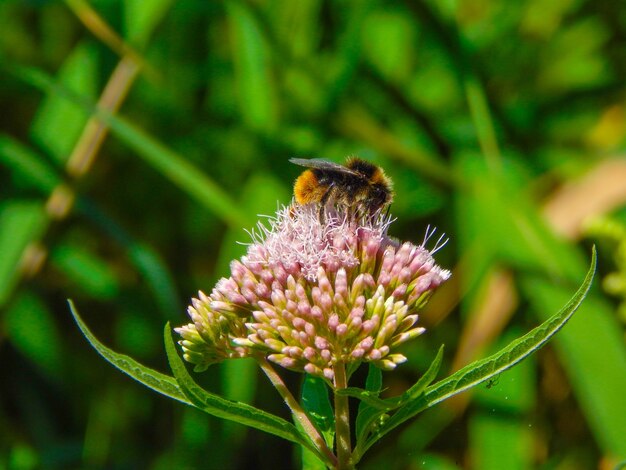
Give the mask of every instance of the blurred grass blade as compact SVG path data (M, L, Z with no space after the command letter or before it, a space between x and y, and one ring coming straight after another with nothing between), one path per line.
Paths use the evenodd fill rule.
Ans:
M126 230L105 214L99 206L84 197L80 197L77 203L77 208L86 218L94 223L107 236L111 238L125 248L130 259L145 279L149 288L151 289L154 300L160 311L164 322L179 317L177 313L181 307L178 295L173 278L161 257L150 247L138 240Z
M114 271L110 265L79 243L66 242L55 245L52 249L50 255L50 260L58 270L62 272L69 282L75 284L76 288L91 297L103 300L118 297L120 290L120 285Z
M131 260L142 274L151 288L157 305L162 313L165 322L180 308L177 294L172 277L162 260L152 249L135 240L96 206L80 196L76 207L87 217L93 220L109 235L125 247ZM44 195L48 195L62 180L59 176L43 157L9 136L0 135L0 162L4 164L23 180L28 186L36 189ZM19 238L14 236L9 239L14 243ZM10 249L5 249L3 253L11 253ZM8 262L11 258L7 256L3 261ZM2 271L2 261L0 261L0 274ZM11 283L3 283L8 287ZM5 222L3 226L10 227ZM38 230L32 230L33 235ZM19 223L20 227L25 224ZM108 276L110 281L114 281Z
M117 353L99 342L80 317L72 301L68 301L73 316L80 329L89 342L104 359L123 372L144 385L168 397L186 404L192 405L180 388L174 378L151 369L142 365L129 356Z
M273 130L278 124L278 112L277 95L273 78L270 67L270 56L265 39L254 17L243 2L231 2L226 2L227 11L230 21L230 27L233 59L236 73L235 79L239 98L240 112L244 120L251 128L266 131Z
M166 15L174 0L152 0L148 2L141 0L124 0L124 26L126 39L133 45L140 48L144 48L147 44L153 31L156 27Z
M587 295L595 273L597 257L595 247L593 247L591 265L582 284L566 305L562 309L547 320L497 353L485 359L473 362L450 376L429 387L422 397L409 403L401 408L379 428L378 433L370 438L364 446L361 455L376 441L396 427L425 409L431 407L444 400L484 382L510 368L541 347L564 326L578 308Z
M0 308L6 303L21 274L19 265L27 246L33 241L38 239L44 231L48 221L41 203L36 201L5 201L0 207Z
M210 210L217 214L230 225L240 227L246 224L246 218L238 206L226 192L203 172L179 154L168 148L153 137L124 118L116 116L105 110L97 108L92 101L65 88L55 82L50 76L38 69L33 68L13 67L10 71L26 82L46 92L54 91L64 98L80 106L88 113L96 116L110 127L110 131L130 147L150 165L173 183Z
M88 113L78 105L66 99L54 90L50 89L42 104L39 108L31 127L31 136L40 146L48 151L57 162L64 163L69 157L88 119ZM64 63L56 79L59 85L91 100L95 99L97 92L98 72L98 64L97 59L99 55L92 46L83 43L78 45Z
M23 290L8 307L3 318L4 327L7 335L14 347L44 371L48 379L59 382L63 377L63 359L62 336L55 322L54 316L44 301L34 294Z
M237 205L228 194L201 170L183 157L167 147L144 131L135 126L125 119L106 113L96 113L110 126L112 133L122 140L149 164L181 189L231 225L240 226L245 225L247 219L242 213Z
M483 88L475 75L468 74L464 80L464 87L468 104L476 132L477 137L484 157L491 171L498 171L501 167L501 156L497 138L486 97Z
M172 338L170 323L165 326L164 332L165 346L170 366L180 387L189 400L198 408L213 416L232 421L272 434L305 447L315 453L317 457L324 461L324 457L296 427L283 419L244 403L234 402L208 392L200 387L189 374L182 360L179 356Z
M138 242L131 240L127 247L130 258L137 268L142 274L151 290L154 297L155 302L158 307L164 321L175 318L179 318L177 312L180 307L178 295L173 277L165 263L159 255L151 248Z
M60 183L61 179L52 167L43 158L30 148L24 145L10 136L6 135L0 135L0 163L2 163L19 175L31 186L41 190L46 195L51 192Z

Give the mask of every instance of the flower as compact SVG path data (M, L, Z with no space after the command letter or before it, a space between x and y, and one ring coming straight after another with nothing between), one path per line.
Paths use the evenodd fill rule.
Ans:
M224 359L262 354L269 360L284 367L333 380L336 363L349 364L371 362L385 370L392 370L407 358L395 351L399 345L422 334L425 329L416 325L419 310L438 286L450 277L450 272L436 265L432 256L440 247L441 237L432 252L424 246L434 231L428 232L422 244L402 243L386 235L392 219L380 213L367 217L358 217L340 207L325 207L324 217L319 217L319 205L284 206L269 222L269 226L259 223L245 257L231 264L231 277L220 280L209 297L201 293L188 310L193 322L176 330L180 335L185 359L202 369Z
M202 371L212 364L230 358L246 357L248 353L247 349L232 344L232 338L246 334L244 317L239 313L236 302L224 297L221 292L229 292L237 287L232 284L232 279L222 279L213 291L211 297L207 297L202 291L197 298L192 299L192 304L188 308L188 314L193 322L174 330L183 338L179 342L184 352L184 359L196 365L194 371Z

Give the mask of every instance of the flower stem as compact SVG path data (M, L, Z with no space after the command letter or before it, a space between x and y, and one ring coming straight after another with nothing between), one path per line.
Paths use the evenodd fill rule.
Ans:
M318 430L313 424L306 413L287 387L280 376L263 356L256 356L255 358L264 372L283 399L291 411L294 418L301 426L321 453L323 453L327 459L327 463L331 463L334 468L337 464L337 458L328 446Z
M336 442L338 462L336 469L341 470L353 469L351 455L351 446L350 423L349 408L348 397L334 393L335 413L336 435ZM347 379L345 365L343 362L337 362L334 367L334 381L335 391L347 388Z

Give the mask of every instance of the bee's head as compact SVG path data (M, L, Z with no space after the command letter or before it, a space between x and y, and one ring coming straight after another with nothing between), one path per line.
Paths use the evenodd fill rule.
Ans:
M393 199L393 193L388 184L378 183L370 187L369 202L368 204L373 212L374 211L383 208L391 203Z

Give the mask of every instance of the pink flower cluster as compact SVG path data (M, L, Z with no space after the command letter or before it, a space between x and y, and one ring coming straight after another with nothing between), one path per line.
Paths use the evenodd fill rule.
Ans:
M225 359L259 354L284 367L333 380L335 363L371 362L389 371L407 359L394 350L401 344L423 333L424 329L416 326L418 310L437 287L450 277L450 272L436 265L431 252L422 245L398 242L387 235L390 218L383 215L365 218L352 217L338 209L326 209L323 219L318 216L319 207L294 205L280 210L267 226L260 223L245 257L231 264L231 277L219 281L209 297L201 294L188 309L193 322L175 330L180 334L185 359L197 365L195 370L203 370L211 364Z

